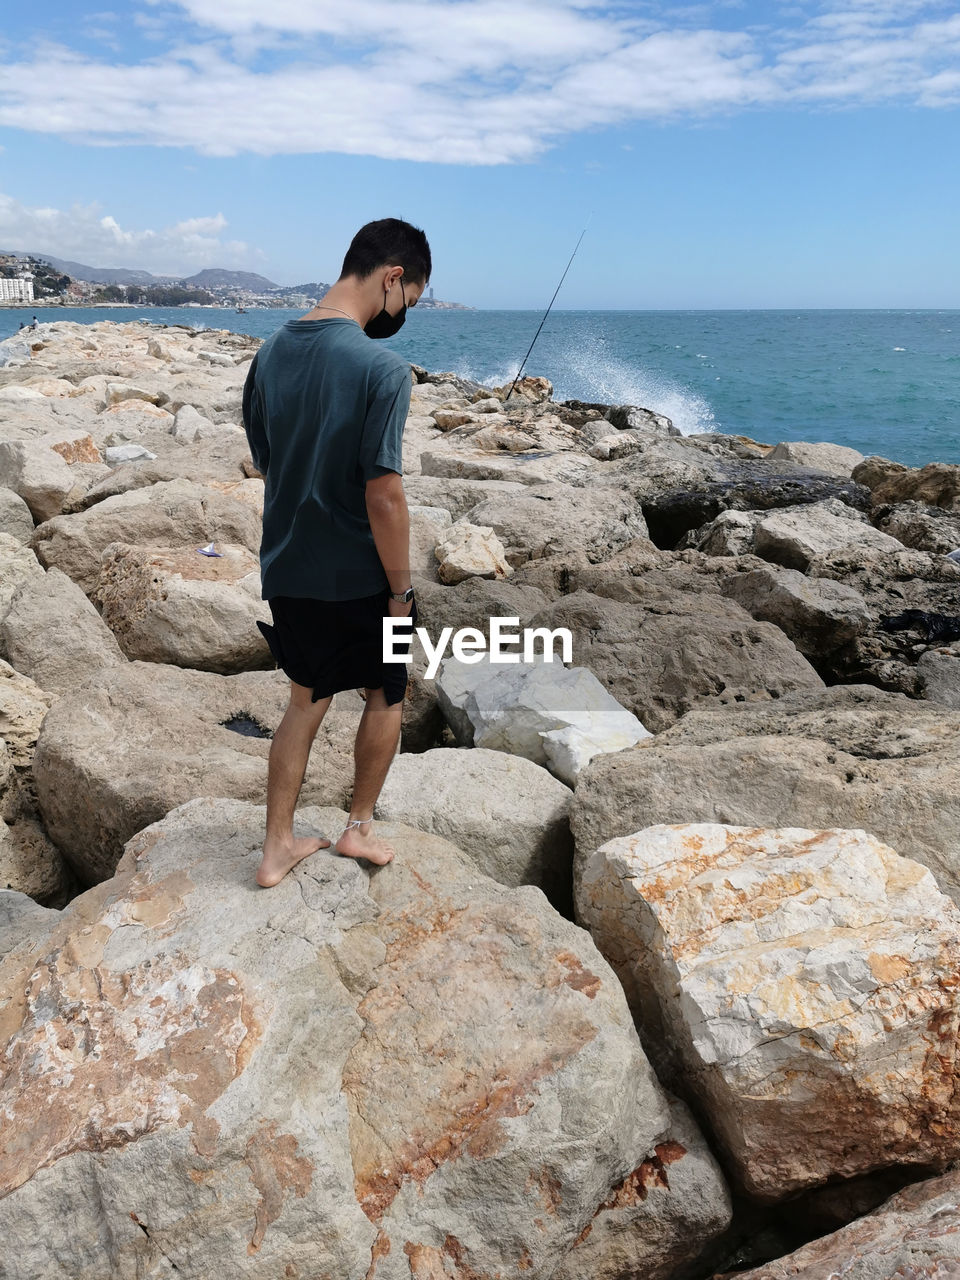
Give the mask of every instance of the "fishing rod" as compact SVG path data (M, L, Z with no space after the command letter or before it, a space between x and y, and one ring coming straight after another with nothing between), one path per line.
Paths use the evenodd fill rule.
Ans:
M523 370L554 304L567 274L589 226L591 214L580 236L562 275L552 298L523 360L519 368L518 372L504 401L505 404L510 398L522 374Z

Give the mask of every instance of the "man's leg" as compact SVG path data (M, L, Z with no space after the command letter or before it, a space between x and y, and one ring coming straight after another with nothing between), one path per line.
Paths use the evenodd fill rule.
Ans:
M311 703L312 689L291 681L290 702L271 743L268 766L266 834L263 849L263 858L256 874L257 883L264 887L270 887L278 883L295 864L318 849L330 846L331 841L318 837L293 837L293 819L314 739L324 716L332 701L332 696Z
M334 846L340 854L364 858L381 865L391 861L396 851L391 845L373 836L371 826L373 810L395 754L401 730L403 700L388 706L383 688L367 688L366 702L355 741L355 776L350 821L365 820L362 825L345 830Z

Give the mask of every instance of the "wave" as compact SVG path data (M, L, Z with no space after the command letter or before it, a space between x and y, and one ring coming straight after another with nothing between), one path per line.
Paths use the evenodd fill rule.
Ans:
M712 408L705 398L667 376L609 356L602 338L593 336L582 340L573 340L556 345L540 355L525 372L547 376L554 383L554 399L559 400L575 399L590 403L637 405L669 417L683 435L720 431ZM489 387L504 386L516 377L520 363L517 359L499 364L492 370L479 371L462 360L453 372Z

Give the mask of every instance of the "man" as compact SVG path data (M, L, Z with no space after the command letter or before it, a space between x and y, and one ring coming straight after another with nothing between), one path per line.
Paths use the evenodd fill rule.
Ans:
M405 663L382 663L383 616L417 618L409 562L409 517L402 485L401 437L410 404L410 364L375 340L394 335L425 289L433 267L425 233L400 219L385 219L362 226L346 252L340 277L316 307L296 321L287 322L261 346L250 367L243 392L243 420L255 465L265 477L263 532L260 550L263 597L270 605L274 626L258 622L278 663L291 680L290 702L271 744L268 769L266 834L256 880L262 887L275 886L296 863L324 846L383 866L395 856L393 847L372 835L372 812L397 747L407 675ZM363 687L366 700L355 743L354 793L348 823L335 843L324 837L293 837L293 817L315 735L336 691Z

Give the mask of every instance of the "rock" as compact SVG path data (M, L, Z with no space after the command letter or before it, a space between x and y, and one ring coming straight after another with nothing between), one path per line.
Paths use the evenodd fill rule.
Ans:
M571 885L573 844L568 825L571 790L543 768L522 757L480 747L469 749L438 748L418 754L400 754L395 758L375 808L376 818L402 822L451 841L472 859L483 874L511 888L530 883L541 889L560 912L572 913Z
M192 442L205 431L213 427L213 423L202 415L191 405L185 404L177 412L170 430L175 437L186 442Z
M629 456L608 467L603 480L607 485L621 482L629 486L641 503L652 540L661 548L673 548L688 531L703 526L728 508L767 511L834 498L857 510L868 507L870 495L865 486L786 461L773 465L765 458L735 459L725 451L718 457L703 456L692 437L676 441L662 440L652 449Z
M258 558L241 545L220 544L220 557L204 557L194 548L174 549L111 543L103 551L99 578L91 598L128 658L176 665L226 674L272 666L275 662L256 621L273 622L269 606L262 599Z
M763 512L747 512L730 509L723 511L713 520L695 530L690 530L678 544L678 549L691 547L713 556L733 556L751 553L754 548L754 536L757 524L763 519Z
M663 435L681 436L682 432L673 423L671 419L647 409L632 405L610 406L605 415L608 421L619 431L635 431L652 432Z
M609 1194L550 1280L622 1280L627 1276L642 1276L644 1280L682 1280L705 1273L696 1265L706 1243L715 1240L729 1224L732 1216L731 1199L721 1170L685 1104L670 1097L670 1123L652 1144L646 1160Z
M438 565L436 573L442 583L455 584L473 576L502 579L509 576L513 572L506 558L505 549L491 527L477 525L466 520L459 520L448 528L437 541L434 552Z
M105 449L106 460L111 466L120 463L145 459L154 459L158 456L139 444L131 443L109 447Z
M127 661L114 637L84 593L59 569L52 566L42 578L30 579L19 587L0 623L0 649L13 667L36 682L41 688L55 694L62 694Z
M642 515L630 494L615 489L591 491L590 502L583 501L584 495L561 483L528 487L525 493L488 497L469 511L466 518L474 524L491 526L504 545L506 558L514 568L527 561L581 549L590 561L604 560L634 538L647 538L647 529Z
M905 475L909 469L906 465L876 455L872 455L865 458L854 470L852 477L855 481L873 490L881 485L889 478L895 475Z
M512 481L459 479L427 475L405 476L403 483L408 504L441 508L449 512L453 521L459 520L471 508L489 497L522 494L527 486Z
M960 910L938 891L931 873L861 830L763 829L694 823L653 827L610 841L575 862L576 915L621 978L647 1050L679 1072L684 1092L697 1099L745 1193L767 1202L832 1179L856 1176L885 1165L944 1163L960 1155L960 1102L950 1084L958 1055L956 1031L960 1015Z
M589 468L600 465L591 458L573 453L556 453L545 450L522 453L499 452L494 454L481 449L461 446L454 449L445 441L444 446L425 450L420 454L421 475L448 478L512 481L530 485L540 485L558 482L579 485Z
M873 513L874 522L878 528L896 538L907 547L937 554L947 555L960 547L960 515L952 515L938 507L932 507L924 503L916 501L880 506Z
M921 693L924 698L956 711L960 711L960 646L949 646L938 648L930 648L920 656L917 665L917 675Z
M62 439L63 433L55 433L35 440L0 440L0 470L7 488L11 489L22 498L36 522L44 521L58 514L78 482L69 463L56 446L69 444L70 438ZM89 436L81 435L80 439L89 440Z
M106 393L108 405L116 405L126 401L137 400L160 406L167 402L167 396L163 393L155 391L150 391L138 386L125 382L116 381L106 383Z
M860 593L871 615L871 623L855 640L832 657L828 676L832 681L859 683L872 682L885 689L919 696L917 660L930 645L943 642L936 629L939 621L947 625L949 617L960 615L960 565L945 556L905 549L889 554L868 547L854 547L813 558L808 567L808 577L842 582Z
M908 1186L893 1195L880 1209L845 1226L833 1234L810 1242L791 1254L748 1271L737 1271L737 1280L820 1280L825 1277L842 1275L845 1280L946 1280L960 1271L960 1217L956 1211L960 1189L960 1171L953 1170L941 1176Z
M26 502L13 490L0 485L0 530L22 544L27 543L33 532L34 522L32 514Z
M471 409L473 413L481 414L500 413L502 409L502 401L497 397L488 395L484 396L481 395L479 399L474 398L471 402Z
M104 672L85 688L67 693L52 706L43 723L37 743L33 768L39 807L46 829L86 885L112 875L124 843L137 830L200 793L260 800L265 794L270 740L286 709L290 682L279 670L224 676L163 664L131 662ZM312 749L301 796L303 804L333 798L347 804L353 777L352 742L364 706L359 693L338 694L325 716Z
M258 515L250 506L220 494L205 485L178 478L107 498L85 511L49 520L36 527L31 543L43 565L61 567L84 591L93 591L99 578L101 553L110 542L121 542L134 545L158 545L172 548L204 546L211 541L241 544L256 555L263 530Z
M658 823L704 822L763 827L854 828L863 829L933 871L941 890L960 904L960 713L863 685L784 693L777 701L694 709L646 746L594 760L580 776L570 818L578 849L588 854L607 840Z
M778 698L791 689L822 688L821 678L777 627L753 619L733 601L676 591L661 591L648 603L614 600L583 590L573 590L535 614L527 625L550 629L567 628L573 637L573 662L590 670L622 706L632 712L655 734L705 700L732 701ZM623 576L614 571L603 590L630 589Z
M38 903L59 906L67 901L73 886L73 880L58 849L49 839L34 815L26 808L13 821L0 820L0 890L11 890L28 895ZM2 929L0 929L0 952L2 952Z
M827 473L842 477L849 477L855 468L865 461L864 455L854 449L826 442L806 442L784 441L777 444L767 456L773 461L788 460Z
M156 459L143 459L134 467L117 466L90 486L79 505L81 509L91 506L108 497L137 488L143 488L178 478L215 487L236 484L244 478L243 462L249 451L245 435L216 426L217 437L186 444L178 443L163 429L142 435L139 442L157 455ZM222 487L221 492L229 492L228 488ZM264 490L261 479L260 494Z
M224 367L233 367L236 362L232 356L224 352L213 350L201 350L197 353L199 359L204 361L212 365Z
M569 786L574 786L577 775L596 754L620 751L650 735L642 723L611 696L589 671L542 660L500 666L485 655L482 662L467 665L452 657L443 661L437 680L437 691L442 709L460 744L491 748L543 764Z
M25 774L30 770L37 738L44 717L55 697L27 676L18 671L8 662L0 660L0 737L4 740L11 762L18 771Z
M115 878L72 901L50 928L9 952L0 974L8 1002L1 1049L10 1100L6 1122L16 1152L3 1171L0 1223L10 1280L33 1280L69 1256L74 1273L102 1271L105 1239L117 1274L172 1272L199 1280L291 1272L346 1280L453 1274L550 1275L620 1183L639 1187L654 1143L672 1124L666 1098L641 1052L620 985L586 933L558 916L535 888L508 889L486 878L449 842L396 824L390 834L399 852L387 875L371 875L357 861L318 854L267 893L253 887L265 809L233 800L197 798L131 839ZM310 829L333 827L346 815L313 807L299 816ZM716 1172L705 1167L690 1192L717 1198ZM649 1222L632 1225L640 1257L649 1249ZM37 1215L52 1202L59 1209L38 1232ZM690 1235L691 1255L707 1243Z
M482 421L479 415L467 409L443 408L437 408L431 415L439 428L445 432L461 426L475 423L478 424Z
M24 583L38 581L44 577L44 570L33 551L6 532L0 532L0 622L6 612L14 595Z
M721 583L721 593L735 601L757 620L770 622L779 627L794 643L800 652L812 660L855 639L873 619L860 592L839 582L807 577L797 570L771 565L757 570L732 574Z
M761 557L793 569L806 570L815 556L862 547L878 552L895 553L904 549L896 539L870 526L862 515L837 499L833 499L777 511L766 516L755 526L754 549Z
M57 911L42 906L26 894L16 890L0 889L0 960L10 952L23 943L28 943L40 935L47 932L59 915Z
M437 581L437 558L435 552L436 546L452 523L450 514L444 508L423 506L408 503L409 525L410 567L413 585L417 586L421 578L425 577Z
M890 470L885 477L872 486L874 502L878 504L893 504L911 501L921 501L955 514L960 514L960 465L932 462L919 469Z

